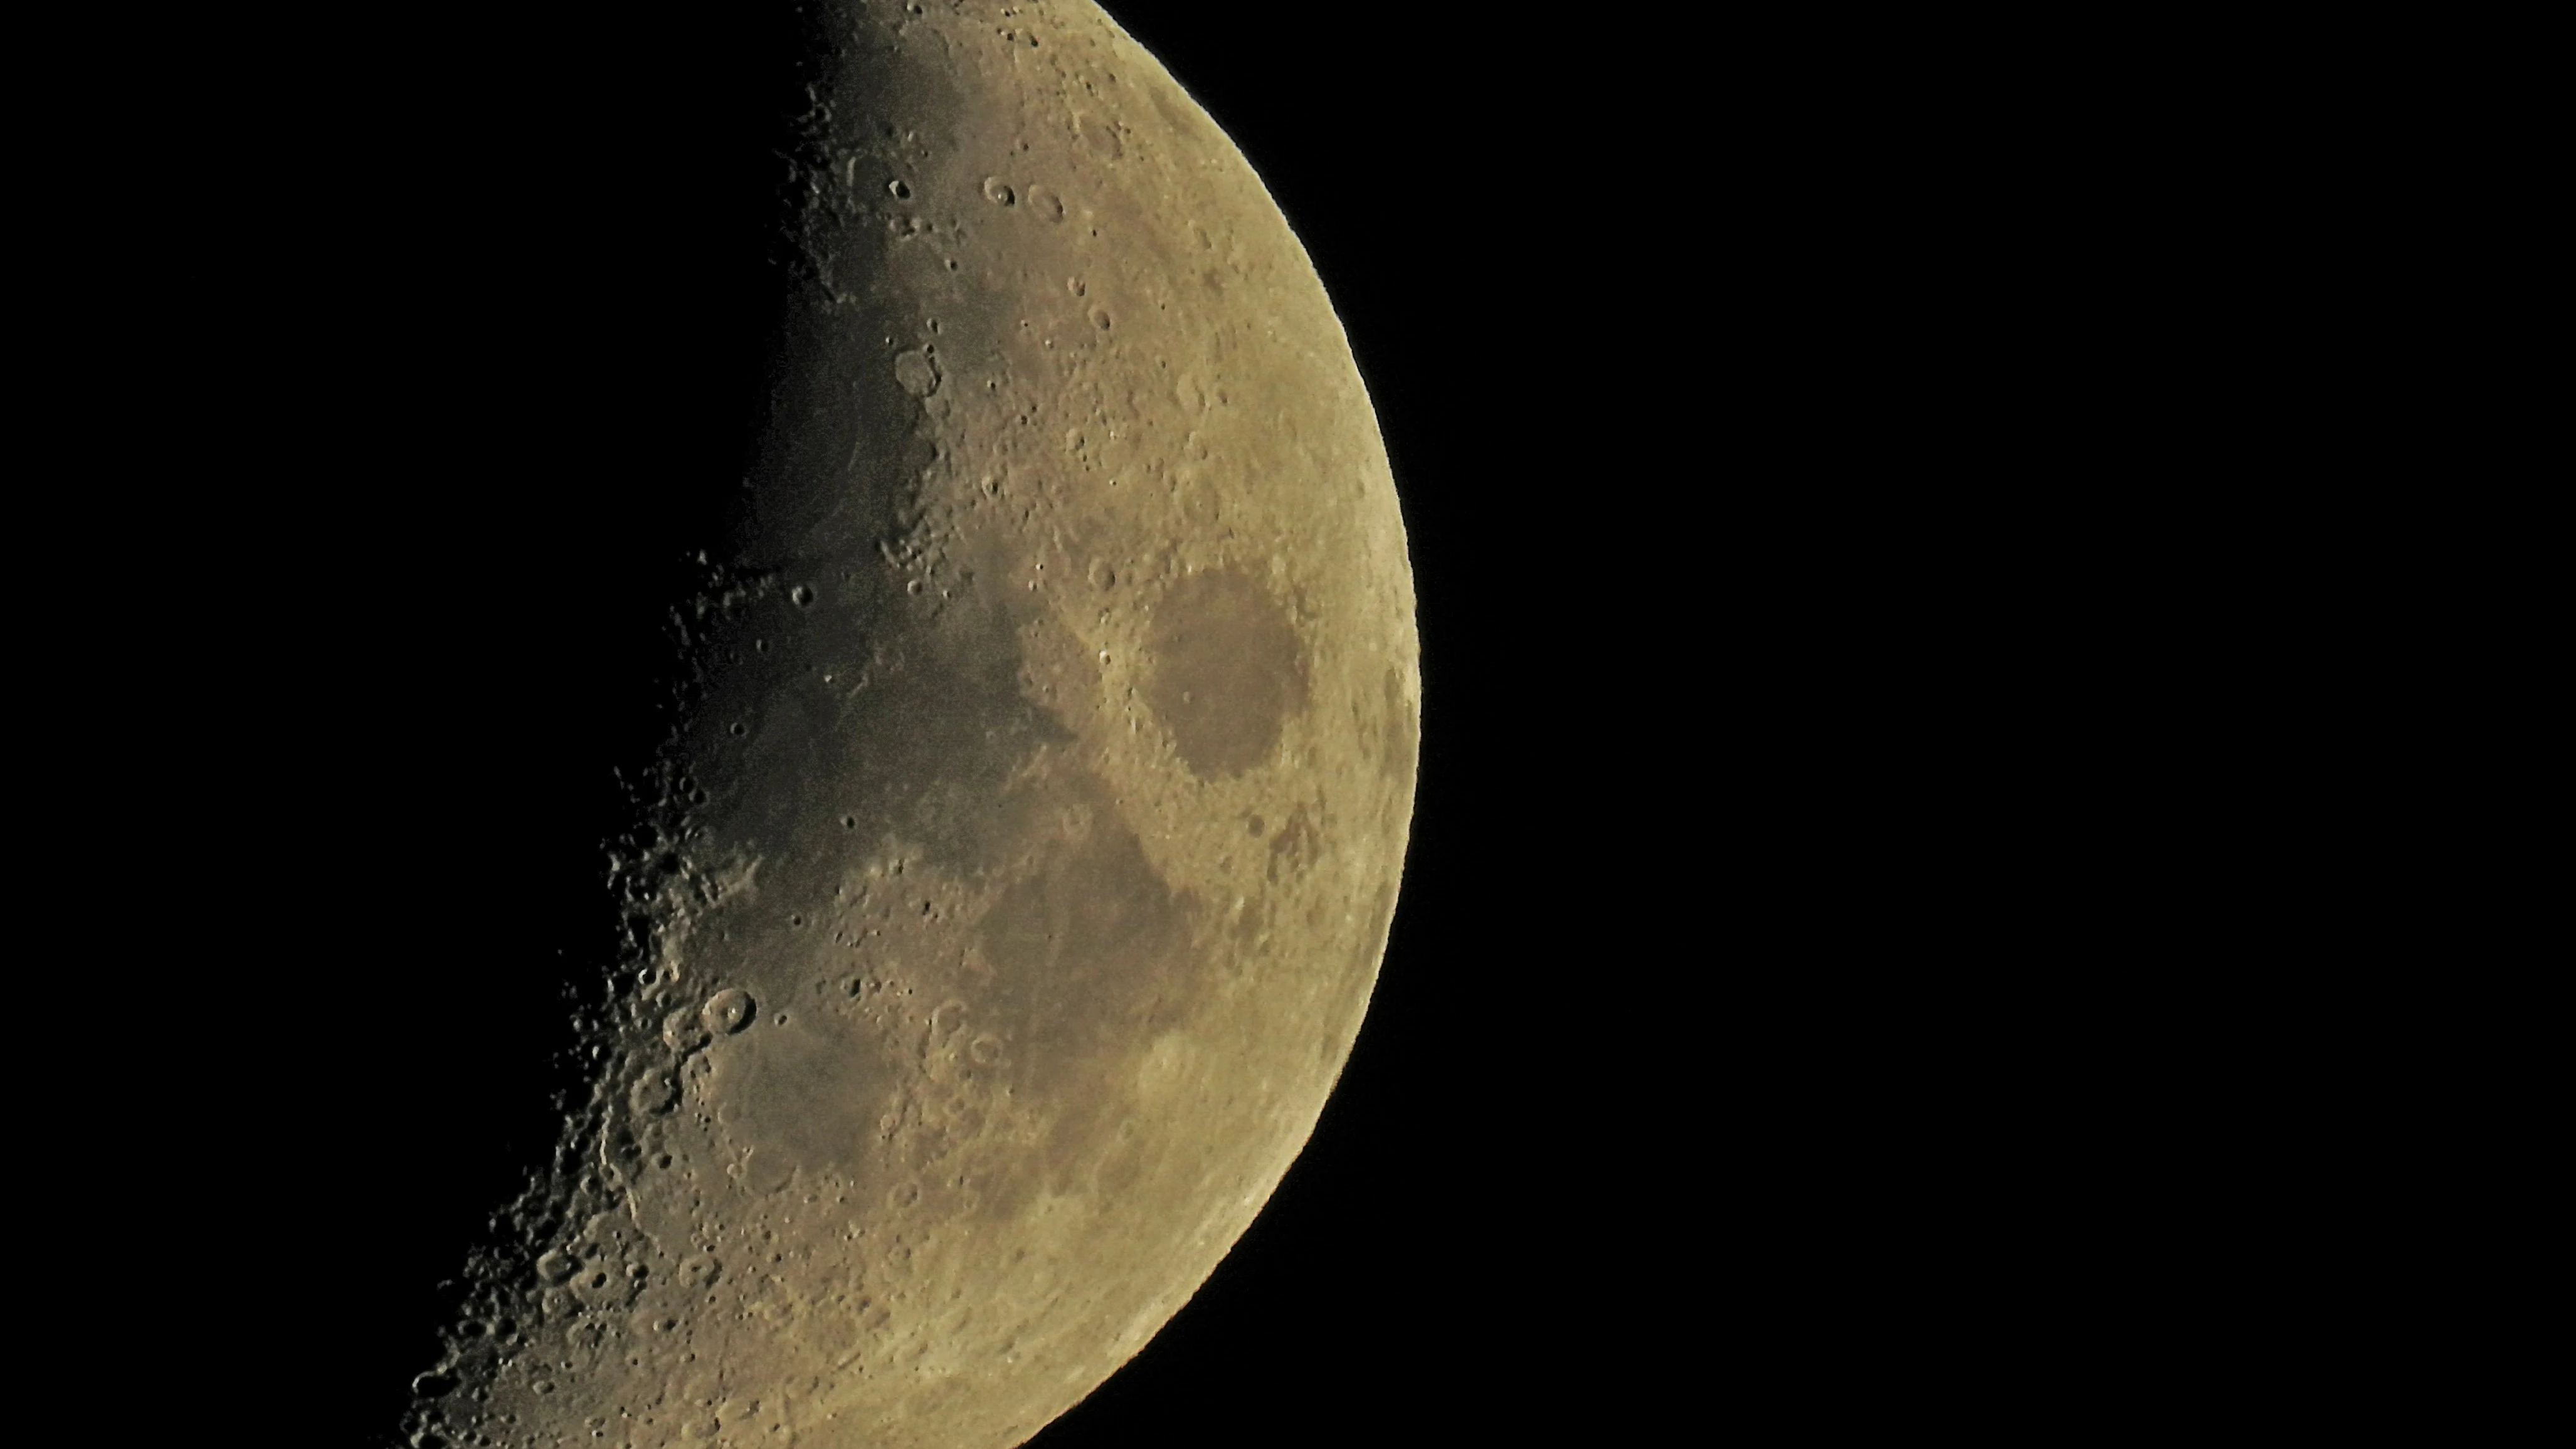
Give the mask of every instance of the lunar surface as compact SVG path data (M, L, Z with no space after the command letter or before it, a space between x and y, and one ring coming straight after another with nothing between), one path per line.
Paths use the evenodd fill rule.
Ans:
M817 51L788 245L797 268L756 469L741 481L744 525L676 619L688 675L673 734L608 865L629 929L607 1005L584 1021L591 1093L467 1270L467 1300L400 1431L413 1446L726 1445L848 1449L998 1449L1024 1441L1115 1371L1184 1303L1259 1211L1313 1128L1368 1005L1396 896L1413 794L1419 692L1410 575L1390 470L1349 348L1312 267L1247 162L1162 68L1091 5L838 1L815 9Z

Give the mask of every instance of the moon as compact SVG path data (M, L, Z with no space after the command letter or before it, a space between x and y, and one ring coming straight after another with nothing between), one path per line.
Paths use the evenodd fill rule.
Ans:
M739 484L739 524L671 625L685 667L671 734L607 863L627 929L614 992L584 1022L590 1094L468 1267L464 1309L418 1381L403 1432L417 1445L776 1445L964 1449L1020 1444L1113 1373L1188 1299L1258 1212L1311 1132L1366 1011L1395 902L1413 799L1420 695L1412 588L1396 494L1366 393L1317 274L1246 160L1160 66L1093 5L836 1L819 7L787 257L794 271L754 469Z

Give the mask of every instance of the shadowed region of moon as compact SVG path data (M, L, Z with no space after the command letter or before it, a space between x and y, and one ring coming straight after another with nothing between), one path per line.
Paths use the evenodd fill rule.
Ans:
M1410 577L1388 464L1346 342L1305 256L1244 160L1168 76L1091 5L835 2L817 8L813 85L782 249L794 280L741 529L672 618L685 676L675 728L608 863L627 929L607 1005L582 1024L593 1086L470 1264L464 1314L422 1379L404 1432L415 1445L999 1449L1023 1441L1113 1372L1189 1297L1259 1210L1312 1129L1365 1012L1389 925L1410 820L1419 690Z

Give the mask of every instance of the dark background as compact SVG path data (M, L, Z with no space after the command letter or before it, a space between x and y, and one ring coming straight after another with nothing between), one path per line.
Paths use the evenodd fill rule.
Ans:
M223 1169L288 1298L330 1304L329 1328L285 1343L318 1444L380 1433L421 1367L476 1222L553 1139L548 1092L579 1083L562 1023L606 929L595 842L621 806L609 770L640 763L662 732L663 607L691 582L681 556L723 536L725 483L742 469L776 279L765 265L801 39L792 14L427 11L335 32L340 60L285 61L208 112L206 205L171 209L212 298L174 363L220 378L188 504L205 527L206 734L238 788L198 886L242 921L272 1024L229 1059L227 1086L259 1104ZM1353 1058L1306 1154L1213 1280L1131 1365L1037 1443L1067 1446L1514 1440L1561 1419L1601 1443L1709 1350L1647 1304L1705 1264L1706 1171L1751 1139L1718 1140L1697 1114L1744 1019L1697 1015L1727 922L1704 842L1727 784L1715 744L1726 685L1764 648L1725 572L1744 537L1698 524L1745 394L1689 365L1740 302L1695 254L1710 173L1665 173L1618 139L1643 124L1603 42L1465 23L1383 33L1218 5L1110 6L1228 130L1270 186L1340 309L1392 455L1422 604L1424 743L1413 845L1380 988Z
M1112 4L1231 132L1272 187L1339 304L1393 454L1420 587L1426 699L1417 833L1378 1001L1313 1145L1231 1259L1170 1328L1046 1443L1667 1443L1665 1420L1823 1442L1961 1423L2051 1443L2206 1422L2265 1392L2282 1426L2419 1393L2443 1426L2496 1392L2441 1392L2419 1350L2467 1320L2451 1245L2499 1241L2476 1173L2528 1156L2462 1134L2528 1083L2438 1093L2452 1050L2501 1083L2546 1054L2493 1052L2504 987L2428 1025L2427 1004L2530 868L2517 857L2450 909L2419 876L2487 865L2462 845L2500 760L2481 690L2531 673L2468 651L2547 571L2510 568L2516 511L2462 483L2502 477L2528 382L2475 329L2515 310L2532 195L2511 159L2535 87L2494 83L2497 39L2161 17L1267 6ZM739 468L772 292L762 262L798 38L781 7L518 5L260 16L101 12L75 43L31 38L12 158L28 341L17 546L23 790L71 800L22 824L28 939L21 996L31 1255L63 1261L56 1355L106 1364L121 1424L243 1423L260 1442L374 1444L429 1343L472 1223L549 1140L567 961L596 958L595 838L619 806L607 769L650 750L676 559L723 529L707 485ZM2456 1233L2399 1207L2428 1182L2457 1201ZM2456 743L2416 734L2414 709L2455 715Z

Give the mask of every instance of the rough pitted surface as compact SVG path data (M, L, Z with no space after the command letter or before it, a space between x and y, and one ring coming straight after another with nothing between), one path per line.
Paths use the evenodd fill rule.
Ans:
M1251 1220L1311 1130L1365 1011L1393 905L1413 793L1418 688L1409 575L1390 474L1348 347L1308 262L1243 158L1157 65L1090 4L842 3L826 5L795 249L803 268L743 541L678 623L695 675L688 716L646 792L652 824L611 859L633 938L595 1042L594 1092L470 1274L474 1293L403 1430L413 1444L998 1448L1022 1441L1108 1376L1179 1307Z

